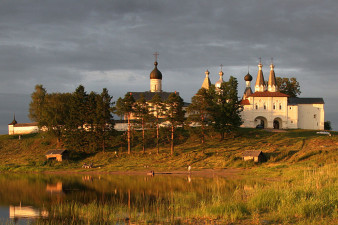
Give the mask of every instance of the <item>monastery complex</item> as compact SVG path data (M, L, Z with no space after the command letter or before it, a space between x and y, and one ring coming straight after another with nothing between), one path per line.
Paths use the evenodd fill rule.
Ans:
M242 127L253 128L293 129L303 129L324 130L324 102L323 98L303 98L291 97L278 91L273 62L270 66L270 74L267 83L264 79L262 68L261 61L258 66L258 71L253 93L251 86L252 76L248 73L244 78L246 86L241 102L243 109L241 115L243 122ZM157 67L158 66L157 57L157 53L155 53L156 58L153 71L150 74L150 91L140 92L130 92L136 100L143 95L148 102L157 94L165 101L172 92L168 92L162 91L162 74ZM30 123L20 124L15 119L8 126L8 135L33 133L40 132L37 123ZM208 69L205 73L206 76L202 84L202 88L209 89L211 85ZM220 88L223 82L223 74L222 67L219 73L220 78L215 84L215 89ZM125 129L125 124L117 123L114 128L118 130ZM187 107L187 102L184 107Z
M241 113L243 123L242 127L253 128L293 129L303 129L324 130L324 102L323 98L305 98L291 97L278 91L273 62L270 66L270 73L268 81L265 82L262 69L263 66L260 61L258 67L258 71L254 88L255 92L252 91L251 86L252 76L248 73L244 78L246 86L241 103L243 106L243 110ZM205 71L206 76L202 85L202 88L208 89L211 84L209 77L209 71ZM219 71L220 79L215 84L216 89L220 87L223 80L223 70Z

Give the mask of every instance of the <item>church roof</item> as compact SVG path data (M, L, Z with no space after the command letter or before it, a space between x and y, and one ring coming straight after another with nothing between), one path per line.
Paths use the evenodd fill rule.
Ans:
M148 91L144 92L130 92L136 101L137 100L141 98L141 94L143 94L146 101L150 101L157 93L160 96L163 101L167 100L170 95L170 94L175 93L175 92L151 92ZM176 92L177 93L175 94L179 95L179 92Z
M258 72L256 81L255 86L264 86L265 84L263 73L262 69L262 65L260 62L258 66L259 67L259 71Z
M270 68L271 68L268 82L268 86L275 86L277 85L274 69L274 65L272 64L271 63Z
M202 87L202 88L209 89L211 85L211 82L209 78L209 71L208 70L205 72L206 76L203 82Z
M9 124L7 125L13 125L17 124L17 122L15 118L15 113L14 116L13 121Z
M244 78L245 81L252 81L253 78L252 77L249 73L248 71L248 73Z
M247 97L289 97L289 95L279 92L273 92L266 91L262 92L256 92L249 96Z
M323 98L301 98L293 97L288 99L288 105L292 105L305 104L325 104Z
M35 122L31 123L18 123L13 126L15 127L27 127L34 126L38 126L38 122ZM11 125L13 124L8 124Z
M151 73L150 74L150 79L161 79L162 81L162 73L158 70L157 66L158 64L156 60L154 63L155 67Z
M242 100L241 100L240 104L243 105L250 105L250 103L248 99L244 99Z
M244 90L244 95L247 97L253 94L251 87L246 87L245 92Z
M215 83L215 87L218 88L220 88L222 84L223 82L224 84L223 76L224 74L222 70L219 72L220 79Z

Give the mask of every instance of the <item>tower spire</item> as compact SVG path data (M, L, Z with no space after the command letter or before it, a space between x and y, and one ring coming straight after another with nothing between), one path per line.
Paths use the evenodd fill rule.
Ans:
M219 73L220 78L219 79L215 84L216 90L218 88L219 89L224 81L223 80L223 76L224 74L222 70L223 66L222 64L220 65L221 69Z
M205 71L205 75L206 75L201 88L204 88L208 90L211 84L209 77L210 72L207 70Z
M17 122L15 118L15 114L14 112L13 121L8 125L13 125L17 124Z
M261 92L265 91L265 84L262 68L263 66L261 62L261 56L259 59L259 65L258 63L259 70L258 72L256 81L255 86L255 92L258 91L256 92Z
M272 92L276 92L277 90L277 85L274 69L273 58L271 58L270 71L270 73L268 83L268 91Z

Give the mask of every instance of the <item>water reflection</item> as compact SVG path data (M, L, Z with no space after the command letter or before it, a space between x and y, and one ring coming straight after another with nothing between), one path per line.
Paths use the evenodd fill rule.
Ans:
M144 221L158 223L167 223L197 214L206 206L223 202L239 190L244 190L239 193L249 192L250 188L257 187L257 181L250 182L228 177L199 177L191 175L158 175L154 176L140 175L66 175L47 175L37 174L33 175L7 174L0 174L0 204L9 206L9 217L0 219L35 218L47 218L55 223L75 220L79 222L89 221L93 223L118 222L126 223L138 221Z
M16 220L22 218L35 218L44 217L48 217L48 211L44 210L40 210L31 206L22 206L21 204L18 206L9 205L9 218Z

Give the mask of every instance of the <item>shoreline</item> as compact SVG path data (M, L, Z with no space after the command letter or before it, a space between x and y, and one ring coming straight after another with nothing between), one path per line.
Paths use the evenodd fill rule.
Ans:
M83 174L102 175L100 174L109 175L132 175L130 176L137 175L144 175L149 177L162 175L169 176L171 175L176 176L188 176L211 177L215 176L228 177L232 177L236 175L242 175L239 173L250 170L252 168L239 168L217 169L205 169L193 171L188 172L188 171L179 170L157 171L159 172L154 171L154 175L150 175L150 170L134 171L94 171L95 169L94 167L93 170L83 171L64 170L56 171L37 171L31 172L33 171L26 172L22 171L18 172L8 171L4 172L0 172L0 174L8 174L13 173L18 174L22 173L23 174L27 173L38 174L67 174L72 175L79 174Z

